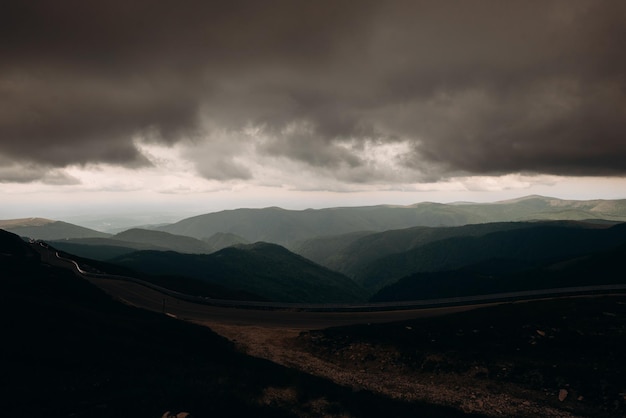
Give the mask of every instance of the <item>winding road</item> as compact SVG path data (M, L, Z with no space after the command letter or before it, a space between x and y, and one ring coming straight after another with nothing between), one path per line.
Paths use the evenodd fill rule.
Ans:
M496 304L560 297L585 296L626 292L626 285L589 286L514 292L497 294L455 298L385 303L380 303L321 305L218 300L189 295L162 288L134 278L104 274L89 273L81 268L76 261L63 257L54 250L41 243L36 247L44 262L72 270L76 274L128 304L153 311L166 313L178 318L198 322L208 322L234 325L297 329L313 329L364 323L381 323L436 316L465 311Z

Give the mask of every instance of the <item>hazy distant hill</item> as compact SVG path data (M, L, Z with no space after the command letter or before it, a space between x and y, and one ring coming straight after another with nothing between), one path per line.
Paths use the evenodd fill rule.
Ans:
M185 219L159 229L167 232L199 238L207 237L219 232L234 233L252 242L265 241L290 246L301 240L313 237L363 231L379 231L402 228L418 225L460 225L473 222L480 222L480 219L457 214L444 205L426 203L410 207L376 206L368 207L334 208L315 210L311 209L300 211L288 210L277 208L251 209L240 209L207 214Z
M160 231L141 229L135 228L119 233L114 236L115 239L122 241L147 244L178 252L197 254L214 252L214 248L206 242L190 237L172 234Z
M41 218L34 218L24 218L4 220L0 220L0 228L7 230L8 228L23 227L31 227L40 226L55 222L55 221L49 219Z
M229 233L216 233L208 238L203 239L204 243L205 241L213 251L217 251L231 246L245 244L249 244L250 242L242 237L235 234Z
M480 236L460 236L431 242L408 251L389 255L374 260L355 273L354 279L367 288L378 289L413 273L451 270L493 259L503 259L510 260L508 265L514 270L522 266L564 257L571 257L594 252L605 251L626 242L626 224L620 224L607 228L582 228L577 225L560 225L540 224L525 228L499 231Z
M11 220L0 221L0 228L18 235L35 239L51 240L79 238L108 237L112 235L64 222L60 221L54 221L37 218L27 218L29 219Z
M626 199L616 200L564 200L548 197L533 195L520 198L498 202L491 204L479 204L461 205L477 211L485 211L486 216L514 217L518 220L535 220L539 219L570 220L604 219L624 222L626 217Z
M369 231L360 231L337 235L323 236L302 240L295 243L290 247L292 251L328 268L346 273L350 271L344 268L346 257L344 253L355 243L381 233L376 233ZM378 256L378 250L376 250L376 256ZM386 232L393 232L394 230Z
M146 274L187 276L200 279L226 287L259 295L269 300L288 302L352 302L365 300L366 295L362 288L346 277L316 264L277 245L265 243L258 243L249 245L226 248L215 253L206 255L183 254L171 252L141 251L110 260L111 262Z
M573 220L604 219L618 221L626 221L626 200L613 200L571 201L538 196L529 196L524 198L493 203L477 204L473 203L451 204L421 203L409 206L382 206L316 209L298 211L275 208L230 210L187 218L176 223L159 228L163 231L202 239L220 232L237 234L249 241L268 241L292 247L299 241L315 237L342 234L360 231L381 231L419 226L456 226L478 223L532 220Z
M370 264L375 260L393 254L404 252L432 242L452 237L471 236L479 236L497 231L531 227L532 223L511 222L501 223L473 224L453 227L417 227L373 233L355 233L336 236L314 238L297 243L294 247L295 252L318 263L334 270L342 272L350 277L354 277L366 266Z

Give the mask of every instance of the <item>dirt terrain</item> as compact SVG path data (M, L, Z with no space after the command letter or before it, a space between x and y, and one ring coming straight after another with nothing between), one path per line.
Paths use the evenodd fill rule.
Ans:
M486 307L463 307L391 312L331 313L264 311L203 306L174 299L132 283L107 280L89 280L129 304L167 313L172 316L207 326L235 343L242 352L327 379L358 391L364 389L396 399L450 406L467 413L487 416L626 417L626 354L622 351L626 343L626 296L578 298L517 303L494 304ZM289 394L278 391L265 394L268 402L279 401Z
M613 417L626 417L626 355L623 348L626 343L626 296L609 296L565 299L506 304L447 315L389 323L343 326L318 330L227 324L209 320L201 322L234 342L243 352L315 375L325 377L355 390L364 389L407 401L420 401L453 407L465 412L490 416Z
M449 375L445 376L432 374L419 376L393 363L398 354L391 348L383 352L378 347L356 344L344 350L334 360L314 355L301 340L315 338L315 333L303 332L298 329L283 329L249 326L227 325L209 322L201 323L235 342L241 350L251 355L262 358L315 375L327 378L356 390L365 389L395 398L412 401L420 401L456 407L465 412L482 414L490 416L551 417L574 417L574 414L533 401L528 401L529 394L522 391L518 393L512 388L497 388L489 384L468 386L468 380L463 376Z

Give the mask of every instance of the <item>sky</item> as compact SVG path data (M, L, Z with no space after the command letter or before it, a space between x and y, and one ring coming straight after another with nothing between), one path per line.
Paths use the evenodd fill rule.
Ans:
M227 0L150 1L6 0L0 18L0 218L41 216L59 219L84 216L158 214L164 219L239 207L279 206L293 209L382 204L408 204L424 201L492 201L534 194L570 199L626 198L626 3L620 0L462 1Z

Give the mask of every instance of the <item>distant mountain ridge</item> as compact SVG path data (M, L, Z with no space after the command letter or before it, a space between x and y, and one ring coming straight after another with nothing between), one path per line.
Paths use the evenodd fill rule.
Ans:
M173 224L134 227L128 229L156 230L203 240L213 246L213 251L235 244L263 241L276 243L292 249L301 241L317 237L367 231L376 232L422 226L458 226L470 224L535 220L582 220L601 219L626 223L626 199L616 200L569 200L533 195L514 199L488 203L455 202L449 204L425 202L405 206L389 205L298 210L289 210L273 207L258 209L237 209L205 214L183 219ZM0 219L0 227L24 237L48 240L87 238L111 238L115 235L64 222L41 218Z
M0 228L18 235L35 239L49 240L62 239L91 238L106 238L112 235L62 221L55 221L39 218L27 218L25 219L0 221Z
M602 219L622 222L626 221L626 200L590 200L586 201L564 200L540 196L528 196L522 198L492 203L464 203L458 204L422 203L406 206L393 206L345 207L321 209L289 210L274 207L261 209L236 209L206 214L184 219L176 223L156 228L161 231L203 239L218 233L230 233L238 235L251 242L261 241L272 242L292 248L300 241L316 237L364 231L382 231L420 226L459 226L469 224L538 220L579 220Z
M56 221L50 219L42 218L30 217L32 218L22 218L16 219L0 220L0 228L6 230L8 228L25 227L29 227L42 226Z

